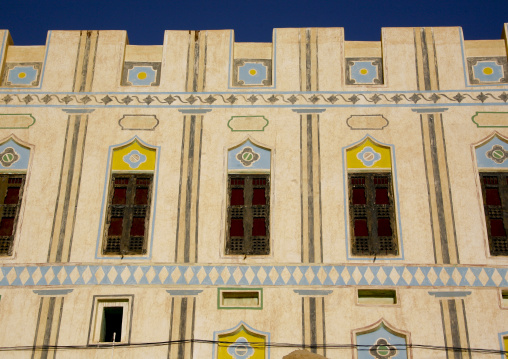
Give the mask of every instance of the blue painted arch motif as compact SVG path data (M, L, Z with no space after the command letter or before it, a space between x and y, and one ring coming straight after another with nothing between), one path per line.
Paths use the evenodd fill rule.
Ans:
M357 348L357 359L408 359L407 336L391 328L382 319L380 321L362 331L356 333L355 337Z
M30 154L30 149L26 146L21 144L12 137L2 142L0 146L0 170L4 171L15 171L17 170L26 171L28 167Z

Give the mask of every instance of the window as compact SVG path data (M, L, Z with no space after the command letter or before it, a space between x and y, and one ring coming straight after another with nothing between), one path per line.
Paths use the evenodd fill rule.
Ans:
M248 289L232 289L218 288L218 309L263 309L262 300L262 288Z
M13 245L15 230L18 219L25 179L25 175L20 174L16 175L0 175L0 204L1 208L0 231L0 255L4 256L8 256L12 255Z
M348 175L349 191L349 203L350 227L352 230L352 255L398 255L398 246L396 234L396 227L393 200L393 194L391 174L387 173L352 173Z
M92 320L91 336L88 343L110 343L114 342L123 343L128 343L130 339L130 324L131 298L126 298L96 297L95 299Z
M392 305L397 304L397 298L395 290L373 289L359 289L357 293L358 295L358 304L373 305Z
M131 255L146 254L147 250L147 232L149 221L152 186L153 175L144 173L142 174L113 174L111 179L106 227L106 239L104 243L103 253L108 254Z
M484 172L480 172L480 180L482 188L483 199L485 215L487 227L490 254L495 256L502 255L508 255L508 240L507 236L508 220L508 173Z
M270 182L269 175L250 175L230 174L228 177L228 220L226 250L226 254L265 255L270 254L269 233L269 214Z

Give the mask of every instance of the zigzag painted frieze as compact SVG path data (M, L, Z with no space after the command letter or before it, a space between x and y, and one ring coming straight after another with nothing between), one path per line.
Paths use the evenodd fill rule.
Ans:
M163 285L194 286L198 285L211 286L225 285L244 286L343 286L350 285L394 287L398 286L423 287L508 287L508 267L439 266L369 265L28 265L0 267L0 287L27 287L105 285Z
M279 93L162 93L158 94L128 93L59 93L23 92L9 92L0 94L0 106L72 106L84 107L111 106L120 106L131 107L135 106L180 107L218 107L225 106L229 107L243 105L270 107L291 106L379 106L387 105L394 106L450 105L507 104L508 98L508 93L495 91L490 92L480 91L456 91L427 92L402 92L398 93L386 92L335 92L303 93L299 92Z

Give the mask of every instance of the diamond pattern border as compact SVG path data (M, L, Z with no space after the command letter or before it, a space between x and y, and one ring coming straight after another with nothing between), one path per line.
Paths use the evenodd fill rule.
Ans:
M198 285L287 286L339 286L352 285L375 286L448 287L508 287L508 268L490 267L422 266L314 265L252 265L123 265L61 265L29 266L0 266L0 286L4 287L106 285L169 285L194 286Z

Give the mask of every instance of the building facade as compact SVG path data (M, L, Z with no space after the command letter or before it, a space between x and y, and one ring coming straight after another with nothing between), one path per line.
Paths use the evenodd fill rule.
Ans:
M461 28L383 28L379 42L345 41L343 28L274 29L272 43L236 43L233 31L166 31L162 46L129 46L126 31L49 31L45 46L15 46L7 29L0 31L0 301L0 352L4 358L154 358L275 359L301 348L328 358L504 358L508 343L508 24L504 24L502 40L464 40Z

